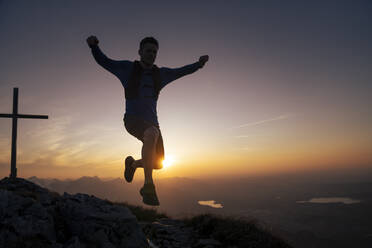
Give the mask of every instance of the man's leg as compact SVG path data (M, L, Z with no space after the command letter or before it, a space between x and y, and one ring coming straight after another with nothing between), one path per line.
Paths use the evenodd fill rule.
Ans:
M162 162L164 158L164 150L162 138L160 133L159 136L156 142L155 149L155 156L153 161L154 163L152 168L155 169L162 169L163 167ZM133 162L130 162L130 167L132 167L136 169L139 168L144 168L143 163L143 159L134 160L133 158Z
M154 163L155 161L155 149L156 143L160 133L158 129L155 127L150 127L144 131L144 140L142 150L142 160L141 158L142 165L144 169L145 180L145 184L149 184L147 183L153 184L152 172ZM137 165L139 164L137 161Z
M143 168L143 164L142 159L138 159L140 160L135 160L131 165L132 167L139 168L139 167Z
M155 127L151 127L145 130L144 136L144 140L142 150L142 161L144 169L145 180L144 185L140 190L140 193L143 198L143 202L148 205L157 206L160 204L158 198L156 194L155 186L153 182L152 174L155 158L155 147L160 131Z

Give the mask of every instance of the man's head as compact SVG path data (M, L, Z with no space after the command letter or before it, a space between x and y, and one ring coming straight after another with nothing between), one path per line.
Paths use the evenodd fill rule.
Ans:
M155 61L157 53L159 46L158 42L155 38L151 37L145 37L147 38L142 39L140 43L140 48L138 52L140 56L140 60L147 66L152 66Z

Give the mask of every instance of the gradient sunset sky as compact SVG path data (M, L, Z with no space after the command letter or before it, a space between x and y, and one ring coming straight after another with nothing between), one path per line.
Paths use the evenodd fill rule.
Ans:
M158 103L158 116L165 144L166 156L174 158L174 165L154 173L155 177L185 176L190 177L205 177L227 175L247 175L327 169L348 169L372 168L372 1L147 1L80 1L2 0L0 4L0 113L11 113L12 107L13 87L19 87L19 114L49 114L49 120L20 119L18 123L18 176L23 177L36 176L41 177L76 178L81 176L122 177L124 158L129 155L140 158L141 143L126 132L122 120L125 108L123 87L117 78L96 64L85 41L89 35L97 35L102 50L108 57L118 60L137 60L139 41L146 36L155 36L160 44L156 65L174 68L196 62L201 55L208 54L211 58L204 68L172 83L162 90ZM10 175L11 119L0 118L0 173L2 177Z

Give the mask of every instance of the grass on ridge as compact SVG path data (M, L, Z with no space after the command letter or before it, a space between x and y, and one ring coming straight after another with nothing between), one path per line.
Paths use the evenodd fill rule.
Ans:
M193 227L200 235L213 238L219 241L224 245L229 246L233 245L239 247L243 247L248 248L253 247L266 248L292 248L287 243L278 237L274 236L269 230L266 230L258 225L256 220L249 221L241 218L231 217L226 217L209 214L201 214L190 218L183 219L186 225Z
M170 218L164 213L160 213L154 208L147 208L140 206L132 205L126 202L116 202L112 204L119 205L121 205L129 208L131 212L135 215L138 221L154 222L155 221L158 219L163 218Z

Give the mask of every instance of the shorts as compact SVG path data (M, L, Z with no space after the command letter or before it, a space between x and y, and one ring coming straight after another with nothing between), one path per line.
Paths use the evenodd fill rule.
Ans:
M133 115L129 115L125 114L124 117L123 122L124 120L124 125L129 134L130 134L138 139L143 143L144 141L144 133L147 128L152 127L152 126L157 128L159 132L159 136L157 140L156 147L155 146L156 161L163 161L164 157L164 146L160 128L159 126L142 119L139 117ZM154 169L161 169L162 167L162 163L161 163L154 166Z

